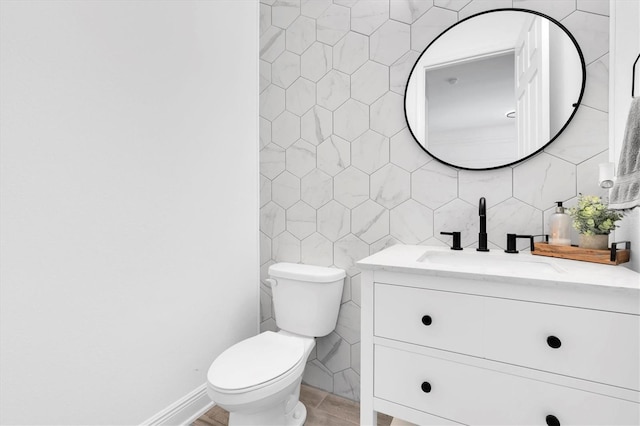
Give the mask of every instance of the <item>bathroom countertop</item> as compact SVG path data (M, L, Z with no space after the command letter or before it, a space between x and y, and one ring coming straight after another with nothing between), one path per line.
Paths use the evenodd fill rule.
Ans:
M556 286L587 286L594 290L620 293L637 298L640 303L640 274L622 266L606 265L579 261L531 255L528 251L515 254L508 254L498 249L487 252L478 252L471 248L460 251L452 251L448 247L405 245L395 245L359 261L355 265L364 270L399 272L431 276L476 279L481 274L484 280L490 280L496 282L527 284L540 284Z

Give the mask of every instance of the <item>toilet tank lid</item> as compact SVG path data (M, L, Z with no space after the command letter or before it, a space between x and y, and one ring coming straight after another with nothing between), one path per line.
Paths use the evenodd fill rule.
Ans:
M288 263L277 263L270 266L268 272L271 277L280 278L285 278L311 282L333 282L344 278L346 275L345 271L341 269L311 265Z

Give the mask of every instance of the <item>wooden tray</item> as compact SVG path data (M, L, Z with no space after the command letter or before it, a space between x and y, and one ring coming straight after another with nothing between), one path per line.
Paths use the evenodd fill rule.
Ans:
M551 245L545 242L536 242L530 254L591 262L612 265L617 265L623 263L628 262L630 257L630 245L627 241L624 249L617 249L617 243L613 243L611 249L601 250L587 249L574 246L565 246ZM610 260L613 256L614 260Z

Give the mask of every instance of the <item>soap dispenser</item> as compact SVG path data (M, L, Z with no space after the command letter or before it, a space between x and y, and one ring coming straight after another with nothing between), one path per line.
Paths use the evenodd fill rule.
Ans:
M570 216L566 213L561 201L558 201L555 213L552 214L549 220L549 238L548 242L550 245L571 246L571 241L570 232L571 220Z

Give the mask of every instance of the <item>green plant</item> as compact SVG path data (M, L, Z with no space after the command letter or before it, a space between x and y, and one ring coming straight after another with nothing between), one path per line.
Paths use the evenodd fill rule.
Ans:
M599 196L585 195L580 194L578 200L577 206L568 209L569 214L573 220L573 226L580 234L589 235L596 235L609 234L611 230L616 228L615 222L621 219L624 215L623 213L609 209L601 200Z

